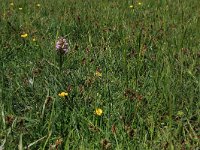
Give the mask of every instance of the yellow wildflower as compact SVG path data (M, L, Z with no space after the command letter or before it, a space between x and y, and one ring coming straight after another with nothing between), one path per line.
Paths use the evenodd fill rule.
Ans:
M10 6L14 6L14 3L10 3Z
M69 96L68 95L68 93L66 92L62 92L58 94L58 96L63 97Z
M36 40L37 39L33 38L32 41L35 42Z
M135 6L131 5L130 4L129 8L133 8Z
M22 39L23 38L26 38L28 35L26 32L25 34L21 34Z
M101 77L102 77L102 73L101 73L98 71L96 71L95 74L96 76Z
M140 2L138 2L138 5L142 5L142 3Z
M42 5L38 4L35 6L39 7Z
M22 8L19 8L19 10L22 10Z
M99 116L101 116L103 112L103 110L99 108L96 108L95 110L95 114Z

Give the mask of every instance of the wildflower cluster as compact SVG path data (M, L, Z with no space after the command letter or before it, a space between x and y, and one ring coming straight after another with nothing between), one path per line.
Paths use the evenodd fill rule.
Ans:
M61 54L66 54L67 53L69 49L69 45L66 39L62 37L60 37L56 43L56 48L57 52L59 52Z

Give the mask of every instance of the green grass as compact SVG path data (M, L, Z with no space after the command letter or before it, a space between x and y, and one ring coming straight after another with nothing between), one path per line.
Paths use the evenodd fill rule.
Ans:
M21 0L13 2L14 6L9 5L11 1L2 1L0 8L1 59L0 106L0 149L10 150L15 149L55 149L108 149L129 150L138 149L142 150L149 149L156 150L165 149L199 149L200 127L200 33L200 21L199 0L162 0L158 1L152 0L140 1L143 5L138 5L138 1L106 0L99 1L95 0L65 0L40 2ZM69 40L70 50L65 56L62 71L59 70L59 57L55 50L55 43L58 36L64 36ZM96 108L100 108L104 111L102 116L96 116L94 112ZM57 95L64 90L70 95L65 99ZM102 77L94 76L97 70L102 73ZM19 36L24 33L28 33L27 39ZM135 8L129 8L131 4ZM40 3L40 8L36 5ZM32 41L34 37L36 41Z

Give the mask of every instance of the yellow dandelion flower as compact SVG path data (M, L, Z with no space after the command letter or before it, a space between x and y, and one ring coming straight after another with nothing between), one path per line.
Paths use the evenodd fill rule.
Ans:
M138 5L142 5L142 3L140 2L138 2Z
M26 38L28 35L26 32L25 34L21 34L22 39L23 38Z
M10 6L14 6L14 3L10 3Z
M101 116L103 114L103 110L99 108L96 108L95 111L95 113L97 116Z
M32 41L35 42L36 40L37 39L33 38Z
M130 4L129 8L133 8L135 6L131 5Z
M102 73L101 73L98 71L96 71L95 74L96 76L101 77L102 77Z
M69 96L68 95L68 93L66 92L62 92L58 94L58 96L63 97Z
M22 8L19 8L19 10L22 10Z
M42 5L38 4L35 6L39 7Z

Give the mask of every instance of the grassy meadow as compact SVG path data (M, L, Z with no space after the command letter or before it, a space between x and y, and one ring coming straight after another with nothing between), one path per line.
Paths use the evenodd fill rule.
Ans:
M41 1L19 0L14 1L0 0L0 65L0 150L28 149L39 150L73 149L78 150L107 149L128 150L200 150L200 13L200 0L75 0ZM59 36L67 39L69 46L69 51L63 56L63 66L60 65L60 55L56 50L56 43ZM64 91L66 96L62 95Z

